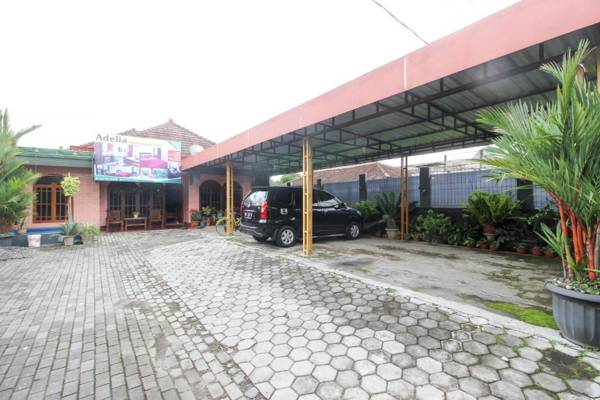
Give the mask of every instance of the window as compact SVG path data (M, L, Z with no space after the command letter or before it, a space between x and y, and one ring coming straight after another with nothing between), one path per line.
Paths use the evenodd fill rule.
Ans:
M329 208L337 206L339 202L334 196L326 192L322 191L316 191L313 193L318 194L318 198L317 207L325 208ZM316 202L316 199L313 199L314 202Z
M274 200L273 198L274 203L283 205L287 205L291 204L292 200L292 192L291 188L284 188L280 189L277 189L274 194Z
M33 187L33 191L36 195L33 210L33 223L59 222L67 221L67 200L60 185L61 176L44 176L37 181Z
M217 210L223 210L221 199L221 187L216 181L209 180L201 184L199 189L200 193L200 207L204 207L208 206L213 208Z

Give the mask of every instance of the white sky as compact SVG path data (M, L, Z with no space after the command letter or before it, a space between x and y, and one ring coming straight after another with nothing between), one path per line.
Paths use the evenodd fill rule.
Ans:
M44 126L19 142L24 146L57 147L91 141L97 133L117 133L131 128L144 129L164 122L169 118L195 132L217 142L223 140L419 47L423 44L370 0L353 0L125 1L1 0L0 10L3 60L0 64L0 108L9 108L14 129L40 123ZM511 4L516 0L380 0L388 9L430 42Z

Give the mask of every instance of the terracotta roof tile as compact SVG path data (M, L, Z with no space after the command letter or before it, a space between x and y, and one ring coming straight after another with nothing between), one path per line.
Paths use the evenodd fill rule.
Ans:
M214 145L215 143L177 124L170 118L168 121L162 124L140 131L133 129L118 133L118 135L128 136L145 137L164 140L172 140L181 142L182 148L182 155L186 156L190 155L190 146L195 145L200 145L205 149ZM83 147L93 145L93 143L86 143L80 147Z

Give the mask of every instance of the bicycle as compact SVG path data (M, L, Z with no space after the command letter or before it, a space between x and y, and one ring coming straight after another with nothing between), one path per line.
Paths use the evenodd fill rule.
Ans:
M227 221L227 217L221 217L215 224L215 228L217 232L220 236L226 236ZM234 232L239 230L240 229L241 219L238 217L234 217Z

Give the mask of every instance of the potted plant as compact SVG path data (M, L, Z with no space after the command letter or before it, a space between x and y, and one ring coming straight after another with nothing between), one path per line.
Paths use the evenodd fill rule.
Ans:
M20 152L17 143L20 138L39 127L35 126L14 132L10 126L8 111L0 111L0 232L2 245L10 245L12 241L12 234L8 235L13 226L19 224L25 217L34 199L34 195L29 188L37 179L39 175L24 167L25 162L18 158Z
M212 212L212 208L209 206L204 206L206 207L202 207L202 215L204 218L205 222L205 226L209 226L210 224L210 217Z
M377 196L375 208L381 216L381 221L385 223L385 229L388 239L393 239L397 237L399 233L399 229L395 219L399 209L397 205L396 196L395 192L384 192Z
M66 223L60 227L61 232L63 239L63 244L66 246L72 246L74 243L74 239L76 235L80 234L80 228L79 224L71 223Z
M464 240L463 245L469 248L474 248L476 245L476 240L472 237L468 237Z
M507 219L513 217L516 212L519 208L519 203L513 200L511 196L498 193L491 193L480 191L475 191L469 196L468 201L465 207L465 212L477 220L483 226L483 234L490 240L494 240L496 235L496 228Z
M72 199L75 194L79 192L80 188L80 181L78 177L71 176L70 173L61 180L61 186L63 193L67 200L67 216L69 225L74 225L73 218L73 214Z
M24 215L20 222L16 231L17 235L26 235L27 231L27 227L25 225L25 218Z
M483 249L489 249L489 243L488 239L484 238L481 238L477 243L478 248Z
M190 210L190 227L194 228L197 227L202 217L199 211L195 209L191 209L193 210Z
M563 335L574 342L589 346L600 347L600 257L597 253L600 222L600 137L600 94L594 85L586 81L584 71L585 60L590 54L587 41L582 41L576 52L567 51L560 65L553 63L540 68L558 81L555 98L544 104L532 105L521 103L512 103L502 108L495 108L483 111L480 115L479 121L492 127L498 135L483 162L496 168L502 176L530 181L544 189L555 202L559 211L560 221L554 230L543 223L538 233L562 260L563 272L561 277L546 283L546 289L552 293L554 317Z
M451 224L450 218L442 213L437 213L433 210L429 209L425 214L418 216L416 223L416 228L423 236L424 240L428 241L432 244L441 243L447 241L448 237L448 234Z
M528 247L527 243L521 242L519 242L515 247L515 251L519 254L527 254L528 252Z
M543 254L542 248L539 246L533 246L531 249L531 254L535 256L542 256Z
M133 214L133 218L139 218L140 216L140 212L139 210L135 210L134 212L133 210L132 216Z
M80 225L79 235L81 236L82 241L84 244L89 243L95 241L100 232L100 229L98 225L92 224L83 224L85 225Z
M546 246L545 248L544 246L544 256L550 258L556 257L554 252L550 246Z

